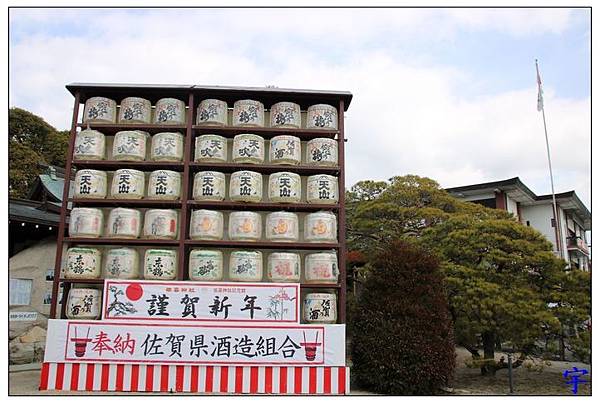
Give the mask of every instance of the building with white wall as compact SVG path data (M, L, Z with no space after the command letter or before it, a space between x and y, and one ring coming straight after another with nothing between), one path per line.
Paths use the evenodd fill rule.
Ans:
M558 256L562 256L572 269L591 270L591 260L586 231L591 231L591 213L578 197L574 191L555 194L557 204L558 226L555 222L553 211L552 195L536 195L516 177L510 179L499 181L456 187L445 189L453 196L463 200L481 204L487 207L501 209L513 214L516 220L539 231L552 243L554 252Z

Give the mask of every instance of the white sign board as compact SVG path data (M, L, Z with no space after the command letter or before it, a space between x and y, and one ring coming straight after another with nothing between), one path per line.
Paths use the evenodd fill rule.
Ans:
M276 326L258 325L155 323L122 323L94 321L49 320L44 362L81 362L202 364L269 365L292 365L345 366L345 325L282 325Z
M10 312L9 315L9 321L36 321L38 313L36 312Z
M198 321L264 323L299 323L300 285L293 283L258 283L186 282L130 280L105 280L103 304L103 319L129 321L133 319L155 321L160 320L183 321Z

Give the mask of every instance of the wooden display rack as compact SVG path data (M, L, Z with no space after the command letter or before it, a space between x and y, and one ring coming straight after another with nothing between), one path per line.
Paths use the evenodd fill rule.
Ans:
M272 249L296 250L301 251L333 249L337 251L340 275L337 284L301 284L301 288L310 289L325 288L337 290L338 299L338 324L346 323L346 240L344 132L344 112L349 106L352 96L350 92L301 90L272 88L203 86L88 84L75 83L65 86L74 97L73 112L66 166L66 172L76 169L96 169L108 171L124 168L132 168L147 172L159 169L168 169L182 172L181 198L177 201L97 199L69 199L69 180L65 180L57 245L50 317L64 320L67 296L72 284L87 284L102 285L104 280L78 280L61 278L63 245L102 245L167 246L178 251L178 271L176 280L188 280L188 256L192 247ZM191 210L198 208L226 210L314 212L323 209L331 211L337 215L338 243L277 242L263 241L250 243L230 240L209 241L191 240L189 236L189 225ZM282 171L294 172L302 176L321 174L337 175L339 190L339 203L334 205L321 205L304 203L284 204L267 202L255 203L196 201L192 198L193 177L196 172L204 170L214 170L227 173L246 169L266 174ZM254 133L266 139L285 134L297 136L303 141L324 137L335 139L338 143L338 167L324 167L301 165L244 164L230 163L214 164L193 162L194 145L196 136L207 133L213 133L231 139L239 133ZM297 103L304 112L308 106L322 103L334 106L338 109L338 130L300 129L261 127L221 127L196 125L196 109L201 100L209 98L223 100L231 108L236 100L249 99L260 101L268 108L277 102L286 101ZM75 238L65 236L66 222L69 212L68 207L109 207L170 208L179 210L179 232L177 240L119 239L111 238ZM185 134L183 162L123 161L72 161L76 132L86 126L109 136L123 130L141 130L154 134L164 131L178 131ZM141 97L147 99L154 105L160 98L177 98L187 103L186 125L118 124L80 123L80 112L87 99L96 96L106 97L116 101L118 106L124 97ZM63 286L63 302L58 310L58 295L61 282ZM340 386L348 374L340 372Z
M177 280L186 280L189 249L195 246L208 246L222 248L250 248L300 250L335 249L338 253L340 272L338 285L301 284L303 288L338 288L339 323L345 323L346 274L345 207L344 113L352 98L351 93L345 92L233 87L125 85L83 84L71 84L66 87L75 96L66 170L70 173L72 168L109 170L132 168L148 172L159 169L169 169L182 172L182 184L181 199L176 201L144 200L88 199L83 200L69 199L69 181L65 181L58 236L51 309L51 318L66 318L63 303L61 313L57 313L59 284L63 282L63 297L64 301L72 284L101 284L103 280L74 280L61 278L62 253L64 244L160 246L177 247L179 267ZM134 129L146 131L152 134L167 130L185 132L184 158L183 162L73 161L72 156L77 129L89 126L78 122L81 105L92 96L101 96L113 99L119 104L122 98L133 96L145 97L154 105L158 99L168 97L176 98L187 102L186 125L126 124L89 124L90 128L98 130L106 135L114 135L117 131ZM214 241L198 241L189 239L189 213L192 208L217 208L221 210L291 211L302 212L317 211L324 208L338 214L338 243L329 244L297 242L289 243L261 241L252 243L226 240ZM281 171L293 172L303 176L324 173L337 176L339 180L339 204L323 206L305 203L292 204L270 203L210 202L196 201L191 198L193 175L200 170L216 170L227 173L247 169L266 174ZM338 167L331 167L225 163L221 164L195 163L192 158L195 136L205 133L215 133L230 139L242 132L251 132L268 139L281 134L290 134L305 140L321 137L335 138L338 142ZM303 111L312 104L325 103L338 107L338 130L299 129L200 126L194 124L196 120L196 108L200 101L209 98L225 100L230 106L238 99L251 99L260 101L267 107L277 102L286 101L298 103ZM163 240L99 238L95 239L64 237L66 218L69 213L68 204L84 207L107 207L172 208L180 210L180 230L178 240Z

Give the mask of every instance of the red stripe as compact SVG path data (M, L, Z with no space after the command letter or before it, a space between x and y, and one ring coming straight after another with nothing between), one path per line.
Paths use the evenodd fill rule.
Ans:
M177 392L179 392L183 391L183 387L184 367L180 365L176 367L176 383L175 388Z
M330 394L331 392L331 367L325 367L324 370L324 388L323 390L324 394Z
M41 373L39 390L47 390L48 388L48 382L49 368L50 364L48 363L43 363Z
M273 368L271 367L265 367L265 393L272 393L272 372Z
M302 392L302 367L295 367L294 386L294 393L297 394L301 394Z
M309 393L312 394L316 394L317 374L317 368L315 367L310 367L309 370Z
M213 391L213 366L208 366L207 365L206 370L206 371L205 392L209 393Z
M243 377L244 377L243 372L243 367L238 366L236 367L235 382L235 393L242 393Z
M79 363L73 363L71 369L71 370L70 390L74 391L78 390L79 377L80 365Z
M138 389L139 375L139 365L137 364L133 364L131 368L131 378L130 376L131 381L130 390L133 391L137 391Z
M280 381L279 394L283 394L287 393L287 367L280 367Z
M220 392L227 392L228 386L228 367L224 366L221 367L220 376Z
M250 370L250 393L254 394L258 392L258 367L251 367Z
M100 390L102 391L106 391L108 390L109 376L109 368L110 370L109 364L102 364L101 377L101 385Z
M117 391L123 391L124 373L124 364L117 364L116 376L115 389Z
M93 364L87 364L86 379L85 390L87 391L91 391L93 390L94 376L95 365Z
M169 365L161 365L161 372L160 391L162 392L166 392L168 391L169 377Z
M56 373L55 390L61 390L63 389L64 371L64 363L59 363L57 364Z
M153 378L154 366L152 365L146 365L146 374L145 391L149 391L148 392L152 391L153 387Z
M198 379L199 367L197 366L192 366L191 369L190 391L193 392L197 392L198 390Z
M338 367L338 390L340 394L345 394L345 384L346 378L345 376L346 372L346 368L344 367Z

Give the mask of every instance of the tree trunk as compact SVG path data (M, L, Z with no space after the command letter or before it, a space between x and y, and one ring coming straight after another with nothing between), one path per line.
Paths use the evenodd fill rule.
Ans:
M482 332L482 338L484 354L484 362L481 368L481 374L485 376L495 376L496 370L497 369L494 355L495 349L495 342L496 340L494 332Z
M559 357L560 361L565 361L565 351L564 334L563 329L561 324L561 332L559 338Z

